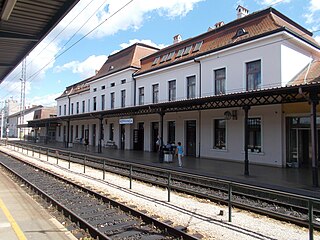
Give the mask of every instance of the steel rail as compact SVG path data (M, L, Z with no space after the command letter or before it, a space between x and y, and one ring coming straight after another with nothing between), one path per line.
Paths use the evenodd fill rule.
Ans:
M240 183L222 179L214 178L171 170L161 168L147 165L129 162L125 162L118 160L100 157L97 157L88 155L87 162L91 159L95 163L102 164L101 161L106 161L109 163L122 165L122 169L128 170L128 174L118 171L107 170L112 172L138 180L158 185L167 189L169 184L165 182L153 181L146 177L136 176L134 174L130 174L128 169L133 167L144 170L159 172L163 173L162 179L168 174L175 175L182 177L194 178L194 179L206 181L213 181L216 183L225 185L235 187L259 191L284 197L298 199L306 202L319 203L320 200L313 197L301 195L295 193L285 192L273 189ZM221 202L225 204L231 204L236 207L272 217L277 219L291 222L301 226L310 226L310 225L316 229L320 229L320 225L308 219L300 219L295 217L273 212L272 211L253 206L249 206L245 204L234 201L229 202L227 198L218 197L206 194L202 194L188 189L178 187L171 184L170 189L174 190L209 199L216 202ZM67 156L71 154L75 157L84 156L73 152L64 151L60 149L58 150L62 158L63 155ZM32 145L16 143L15 144L26 147L30 147ZM52 148L47 148L54 152L58 149ZM238 192L234 191L233 195L239 194ZM111 166L115 168L120 166ZM278 204L284 204L279 202L278 202Z
M27 165L40 170L53 177L60 180L81 190L93 196L98 199L101 199L102 201L120 209L123 211L141 219L147 224L151 224L173 236L177 237L184 240L197 240L198 238L190 235L186 233L182 230L175 228L165 223L160 221L132 208L111 199L82 185L80 185L70 180L64 178L52 172L45 170L34 165L28 162L23 161ZM45 197L49 201L55 204L59 210L63 210L66 216L71 216L74 223L75 222L79 222L81 227L88 230L92 237L109 240L110 238L96 229L96 228L88 223L82 218L78 216L71 210L60 204L59 201L53 198L47 194L30 182L24 178L20 174L9 168L0 162L1 165L13 174L17 176L20 180L24 182L40 195ZM10 157L14 158L21 162L22 160L10 155Z

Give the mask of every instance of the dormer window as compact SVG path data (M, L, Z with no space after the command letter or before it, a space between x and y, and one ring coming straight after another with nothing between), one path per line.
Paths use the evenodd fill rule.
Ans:
M193 52L199 51L203 43L203 41L199 42L197 42L193 50Z
M175 53L175 51L169 53L167 58L166 61L170 61L173 57Z
M168 54L166 54L162 56L160 63L162 63L166 61L168 56Z
M192 46L187 46L184 51L183 54L184 55L188 55L190 53Z
M232 38L236 38L244 35L248 33L249 32L245 32L247 31L243 28L239 28L236 33L236 35Z
M176 57L177 58L181 57L184 51L184 47L183 49L180 49L177 54Z
M152 65L155 65L159 62L160 58L161 57L156 57L153 62Z
M111 65L109 68L109 71L113 70L114 68L115 67Z

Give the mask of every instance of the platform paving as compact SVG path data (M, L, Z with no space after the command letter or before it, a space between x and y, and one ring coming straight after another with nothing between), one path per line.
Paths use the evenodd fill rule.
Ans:
M0 171L0 239L7 240L23 240L30 239L53 240L75 240L77 239L44 209L37 203L22 189L7 176L7 175Z
M70 148L65 148L62 143L55 142L46 144L42 143L32 143L32 144L58 148L79 153L80 152L91 155L98 156L102 156L114 159L144 164L191 173L228 180L284 191L320 198L320 187L312 187L312 171L311 167L297 168L285 168L261 165L254 164L250 163L250 155L249 158L249 176L244 176L244 161L228 161L219 159L185 156L183 159L183 167L179 169L177 158L175 157L172 163L166 163L160 158L158 153L132 150L123 150L108 148L102 148L102 153L98 153L98 149L94 147L90 147L87 151L84 145L75 144Z

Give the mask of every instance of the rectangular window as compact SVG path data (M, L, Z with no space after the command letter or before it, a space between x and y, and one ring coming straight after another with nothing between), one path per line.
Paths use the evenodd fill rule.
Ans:
M144 103L144 87L140 87L139 90L139 105L143 105Z
M74 111L74 105L75 104L71 103L71 115L73 115Z
M247 91L253 90L257 90L261 88L261 60L257 60L252 62L246 63L246 85Z
M171 101L175 101L176 99L176 80L173 80L171 81L168 82L169 87L168 85L169 92L168 95L169 95L169 99L167 100Z
M58 136L61 137L61 125L59 125L58 128Z
M248 118L248 131L249 137L248 148L253 152L261 152L261 118Z
M115 105L115 93L113 92L111 93L110 94L110 109L114 109Z
M88 99L88 112L90 112L90 99Z
M114 140L114 125L115 124L111 123L109 125L109 140L112 141Z
M152 93L153 103L158 103L159 99L159 84L155 84L153 85L152 86Z
M76 113L79 114L79 102L76 102Z
M82 103L82 113L85 113L85 100L83 100Z
M61 106L59 106L59 115L60 117L62 112L61 111Z
M74 142L74 137L73 139L74 133L74 127L75 126L71 125L71 130L70 131L71 133L70 134L71 142Z
M93 88L93 92L96 92L97 90L97 88Z
M202 45L203 41L199 42L197 42L193 50L193 52L199 51Z
M181 57L184 51L184 48L183 48L179 50L178 51L176 57L177 58Z
M195 98L196 86L196 77L194 76L189 76L191 77L187 77L187 97L188 99L193 98Z
M115 82L112 82L110 85L110 87L114 87L115 86Z
M189 53L191 50L192 46L187 46L184 51L183 54L184 55L190 54Z
M168 124L168 142L170 143L174 143L175 141L175 121L169 121Z
M125 107L126 99L126 90L121 90L121 106L122 108Z
M75 134L75 138L77 138L78 140L79 136L79 132L78 134L79 128L79 127L77 124L76 127L75 132L76 130Z
M226 120L224 119L215 119L214 122L214 144L213 148L220 149L225 149L226 147Z
M82 125L81 128L81 137L83 142L84 138L84 134L85 130L84 127L86 126Z
M175 53L175 51L171 52L170 52L166 60L166 61L170 61L173 57Z
M66 115L66 104L64 104L64 115Z
M126 79L122 79L124 80L121 80L121 84L125 84L126 83Z
M215 94L217 95L221 94L225 94L225 90L226 74L226 70L225 68L221 68L223 69L214 70L214 74L215 88Z
M101 90L104 90L105 89L105 85L103 85L102 87L101 85Z
M161 57L156 57L153 62L152 65L155 65L159 62L160 58Z
M105 110L105 95L101 95L101 109L102 111Z
M166 61L168 57L168 54L166 54L162 56L160 63L162 63Z
M96 111L97 110L97 106L96 97L93 97L93 111Z

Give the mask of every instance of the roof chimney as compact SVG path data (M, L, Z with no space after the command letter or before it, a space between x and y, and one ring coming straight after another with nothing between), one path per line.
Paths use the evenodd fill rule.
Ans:
M249 12L249 10L239 5L238 6L236 9L237 13L237 19L247 16Z
M216 29L217 28L218 28L224 25L224 23L225 22L221 21L219 22L218 22L214 25Z
M178 43L182 41L182 38L180 34L176 35L173 37L173 44L174 44Z

